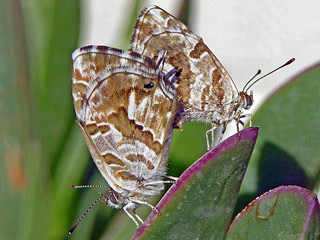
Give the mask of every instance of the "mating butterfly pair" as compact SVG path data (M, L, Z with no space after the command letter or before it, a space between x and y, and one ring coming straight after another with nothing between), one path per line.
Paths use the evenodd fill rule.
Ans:
M164 187L164 183L173 181L165 181L167 157L173 128L177 126L181 128L184 123L190 121L199 121L211 123L214 127L224 125L234 119L239 120L243 109L248 109L252 103L252 97L245 92L238 92L231 78L218 60L199 37L180 21L157 6L149 6L142 11L137 21L131 41L132 46L129 52L101 46L89 46L78 49L72 54L72 92L75 110L79 125L85 138L93 159L100 172L107 182L110 188L107 193L101 195L95 203L101 200L107 205L117 208L122 208L131 219L139 226L137 220L142 222L141 218L135 213L136 208L142 204L154 208L146 202L152 197L158 194ZM73 231L83 217L82 216L69 233ZM133 210L133 216L128 210Z

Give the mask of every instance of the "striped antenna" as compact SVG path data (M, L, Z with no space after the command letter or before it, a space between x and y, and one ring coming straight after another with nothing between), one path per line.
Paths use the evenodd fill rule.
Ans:
M86 215L99 201L105 197L108 193L102 195L97 199L96 199L94 203L92 203L90 207L86 210L76 223L77 224L72 225L74 226L69 230L68 234L69 238L71 236L73 232L79 224L81 221Z
M81 221L90 210L102 199L106 196L107 196L108 193L104 194L100 194L102 195L97 199L96 199L94 203L92 203L90 207L85 211L79 219L68 232L68 236L71 236L73 232L79 224ZM106 186L98 185L71 185L71 187L75 189L84 188L106 188Z
M71 187L75 189L84 188L106 188L106 186L100 185L71 185Z

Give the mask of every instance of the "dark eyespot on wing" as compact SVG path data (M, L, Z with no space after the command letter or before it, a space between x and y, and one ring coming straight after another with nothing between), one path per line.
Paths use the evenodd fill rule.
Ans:
M145 84L144 83L144 88L150 89L154 87L154 83L153 82L149 82Z

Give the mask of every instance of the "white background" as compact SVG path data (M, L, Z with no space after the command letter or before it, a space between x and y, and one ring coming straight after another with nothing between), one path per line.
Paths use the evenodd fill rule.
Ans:
M282 64L294 56L297 60L289 66L270 76L257 84L252 88L254 92L254 110L274 90L307 67L320 60L320 0L272 0L266 1L246 0L238 1L198 0L192 2L194 7L190 28L197 34L202 37L208 46L226 68L240 90L259 68L265 73ZM92 44L99 44L116 47L120 47L123 42L121 38L122 28L127 27L128 13L134 1L128 0L109 1L105 0L83 0L82 27L80 46ZM155 4L174 15L178 14L176 8L182 1L158 0L146 1L145 5Z

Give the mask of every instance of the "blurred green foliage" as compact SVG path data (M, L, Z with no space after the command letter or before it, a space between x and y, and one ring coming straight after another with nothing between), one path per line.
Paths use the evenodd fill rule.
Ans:
M24 1L15 0L11 1L1 1L1 56L1 106L1 134L2 138L1 151L1 203L2 209L0 239L58 239L65 235L66 227L73 219L72 200L76 195L67 190L71 180L78 181L83 178L88 160L88 155L80 135L75 127L71 95L70 80L70 55L77 46L80 24L80 3L76 1Z

